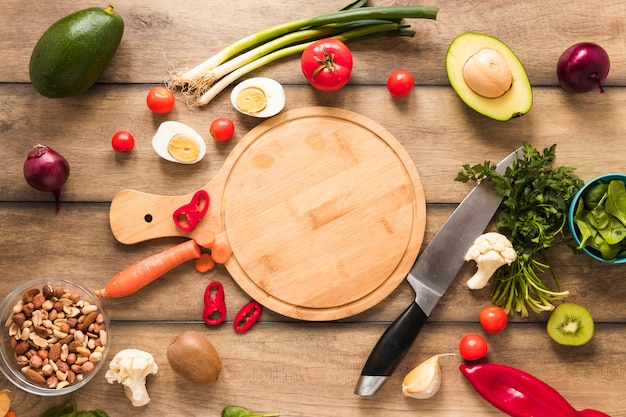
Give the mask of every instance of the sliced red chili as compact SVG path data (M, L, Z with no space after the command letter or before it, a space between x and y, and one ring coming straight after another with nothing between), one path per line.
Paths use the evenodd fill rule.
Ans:
M219 282L212 282L205 288L204 299L203 321L208 325L216 325L222 323L226 317L226 306L223 285Z
M240 332L244 332L250 329L258 320L262 312L262 307L259 303L255 301L251 301L240 309L235 318L234 323L234 327L235 331Z
M203 189L196 192L192 198L191 202L182 206L173 212L173 218L177 227L183 231L188 232L192 231L207 212L210 202L210 198L207 192Z

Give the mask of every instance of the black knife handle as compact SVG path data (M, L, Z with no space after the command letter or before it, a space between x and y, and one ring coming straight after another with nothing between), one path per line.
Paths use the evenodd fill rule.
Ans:
M362 370L361 375L374 376L390 376L404 357L411 347L428 317L415 301L390 325L382 335L374 347Z

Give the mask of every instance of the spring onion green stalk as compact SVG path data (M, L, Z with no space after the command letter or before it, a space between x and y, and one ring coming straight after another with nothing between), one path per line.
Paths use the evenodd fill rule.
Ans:
M200 97L196 105L200 106L208 104L215 97L232 83L244 75L252 71L272 62L285 57L301 53L314 41L293 45L275 51L238 68L222 78L204 93ZM353 40L369 38L374 36L387 35L414 36L414 32L403 29L405 27L396 23L390 22L369 25L344 32L332 37L343 42Z
M279 49L296 44L320 39L337 35L347 31L370 25L381 24L390 22L383 20L360 20L358 21L324 26L306 29L287 34L260 45L241 54L204 73L192 83L188 83L181 89L186 96L191 97L198 91L206 92L212 85L230 73L245 65ZM379 28L375 28L376 33Z
M194 68L172 74L167 84L172 89L178 89L192 91L192 97L202 90L206 90L217 78L209 72L228 61L248 51L277 39L291 34L296 38L302 36L313 36L313 32L309 32L308 35L300 35L299 32L307 30L331 30L327 28L337 27L347 23L368 20L382 20L392 23L398 23L405 18L415 18L436 19L439 8L420 6L363 7L363 1L356 1L340 11L296 20L266 29L244 38L232 44ZM302 40L288 40L277 41L264 49L259 50L226 69L233 71L237 65L242 66L251 63L247 60L253 55L257 60L264 54L269 54L290 43L298 42ZM226 71L223 66L220 71L223 75ZM264 59L265 64L272 62ZM320 35L318 39L325 37Z

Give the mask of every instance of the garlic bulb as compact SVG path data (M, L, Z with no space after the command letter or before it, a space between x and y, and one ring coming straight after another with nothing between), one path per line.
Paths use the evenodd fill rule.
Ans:
M420 399L424 399L432 397L439 389L441 385L441 370L439 364L440 357L446 355L435 355L420 364L408 373L405 377L402 384L402 391L405 396Z

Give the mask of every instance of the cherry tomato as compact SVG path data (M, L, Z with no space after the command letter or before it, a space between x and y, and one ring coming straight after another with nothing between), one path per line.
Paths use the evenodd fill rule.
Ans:
M392 73L388 79L387 83L387 87L392 96L397 97L404 97L408 95L412 90L414 86L414 78L411 73L405 70L397 70Z
M508 321L508 317L506 312L501 307L495 306L491 306L483 309L480 313L479 318L482 328L488 333L498 333L502 331L506 328Z
M346 85L349 81L353 65L352 55L348 47L342 42L338 40L330 38L326 38L317 41L308 46L303 53L301 57L301 66L303 74L313 87L321 91L330 92L337 91Z
M210 132L216 141L220 142L224 142L230 140L234 133L234 124L230 119L226 118L217 118L211 123L210 128Z
M459 344L459 350L461 355L465 360L472 361L480 359L485 357L488 351L488 347L487 343L483 337L477 334L468 334L462 338Z
M118 152L124 152L132 150L135 142L132 134L126 131L117 131L112 137L111 143L114 150Z
M151 89L148 94L146 99L148 107L153 113L160 114L165 114L169 112L173 109L175 102L175 98L173 93L168 89L162 86L158 86Z

